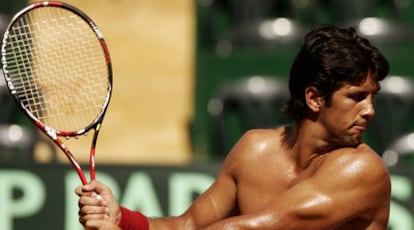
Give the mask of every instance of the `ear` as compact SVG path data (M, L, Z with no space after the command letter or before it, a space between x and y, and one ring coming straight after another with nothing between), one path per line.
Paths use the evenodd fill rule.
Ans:
M315 112L319 112L323 102L323 98L320 93L320 92L317 88L313 86L308 86L310 87L305 88L305 99L308 107L311 111Z

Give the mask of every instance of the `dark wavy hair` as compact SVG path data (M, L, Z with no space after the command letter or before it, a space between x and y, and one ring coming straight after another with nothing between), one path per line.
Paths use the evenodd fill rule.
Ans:
M350 84L357 85L363 83L369 70L373 77L378 82L385 78L389 71L389 64L383 54L366 39L359 36L353 27L343 29L330 25L322 25L311 31L305 36L303 45L293 62L291 67L289 81L290 98L285 104L283 109L287 116L296 121L302 120L308 112L308 107L305 100L305 87L314 86L320 91L326 102L329 105L332 94L346 84Z

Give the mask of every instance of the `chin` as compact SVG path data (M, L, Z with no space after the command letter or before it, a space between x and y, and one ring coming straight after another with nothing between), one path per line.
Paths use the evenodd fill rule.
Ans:
M340 138L339 142L342 142L338 145L345 146L354 146L360 144L362 136L360 135L345 135Z
M361 142L361 136L354 136L346 139L349 139L344 142L347 143L348 146L352 146L357 145Z

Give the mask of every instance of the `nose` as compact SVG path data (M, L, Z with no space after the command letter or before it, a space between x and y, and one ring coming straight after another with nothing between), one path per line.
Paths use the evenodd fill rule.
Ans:
M374 101L372 97L371 96L368 100L367 98L365 105L364 103L364 107L361 113L362 115L362 116L366 117L371 118L375 115L375 108Z

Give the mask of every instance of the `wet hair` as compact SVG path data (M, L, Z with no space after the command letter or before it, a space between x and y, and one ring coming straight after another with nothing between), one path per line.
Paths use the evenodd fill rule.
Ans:
M316 87L320 92L325 101L329 105L332 94L346 84L358 85L364 82L369 70L375 81L379 82L386 77L389 71L389 66L388 62L381 52L366 39L359 36L353 27L343 29L330 25L321 25L308 33L304 39L304 43L292 64L290 72L289 81L290 98L285 104L283 109L287 116L296 121L300 121L305 117L309 110L305 100L305 88L312 86Z

